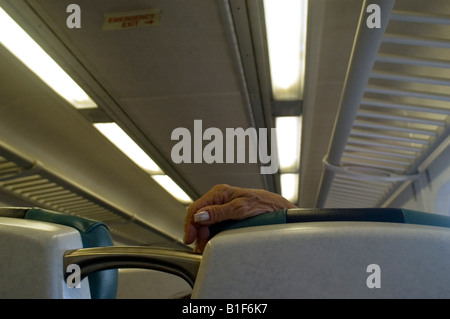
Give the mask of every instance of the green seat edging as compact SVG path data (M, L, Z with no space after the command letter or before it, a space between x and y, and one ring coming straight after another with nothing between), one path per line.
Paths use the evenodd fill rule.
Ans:
M231 220L212 225L209 228L211 238L220 232L233 229L247 227L302 222L339 221L352 221L385 222L424 225L442 227L450 227L450 216L416 211L412 210L397 208L357 208L347 209L343 208L341 209L299 209L281 210L265 213L239 221Z

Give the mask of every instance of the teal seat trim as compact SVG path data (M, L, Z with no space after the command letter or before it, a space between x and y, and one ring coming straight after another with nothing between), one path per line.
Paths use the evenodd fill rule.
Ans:
M450 217L448 216L438 214L426 213L412 210L402 209L404 217L405 223L410 224L416 224L432 226L445 227L450 227Z
M209 226L210 236L211 238L220 232L233 229L245 227L290 223L332 221L336 222L343 221L389 222L392 223L399 223L423 225L441 227L450 227L450 218L449 216L398 208L355 208L349 209L343 208L317 209L299 208L297 209L288 209L265 213L239 221L233 220L223 222Z
M84 247L92 247L109 246L113 245L112 239L111 239L107 225L102 222L77 216L64 214L38 208L32 208L26 212L24 218L27 219L43 221L68 226L77 229L80 233Z

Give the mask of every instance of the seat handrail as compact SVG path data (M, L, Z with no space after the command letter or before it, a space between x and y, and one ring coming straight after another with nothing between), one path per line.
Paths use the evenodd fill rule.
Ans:
M121 268L141 268L166 272L181 277L193 288L201 260L201 255L193 252L150 247L144 246L111 246L107 247L98 247L67 250L64 255L64 272L66 280L70 274L66 272L67 267L72 264L77 264L80 268L80 278L81 280L91 273L102 270Z

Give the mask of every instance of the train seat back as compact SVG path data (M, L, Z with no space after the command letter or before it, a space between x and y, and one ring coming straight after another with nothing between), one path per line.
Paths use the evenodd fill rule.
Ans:
M117 290L117 269L96 272L82 280L78 288L74 287L64 275L63 254L68 250L90 247L105 246L112 246L112 240L105 224L77 216L62 214L37 208L0 208L0 280L0 298L114 298ZM76 270L71 268L66 270L66 275Z
M71 227L44 222L13 218L0 217L0 298L12 299L33 298L41 299L56 298L90 298L90 292L88 288L88 278L81 283L81 289L70 289L64 278L63 269L63 255L65 250L82 247L81 237L79 233Z
M448 271L450 264L450 225L448 218L437 216L436 221L446 223L445 227L431 225L435 222L415 223L404 223L399 220L387 222L358 220L354 218L344 218L339 221L327 221L332 214L325 213L318 219L326 219L307 222L281 223L231 229L219 233L210 240L204 252L192 295L193 298L228 298L232 299L249 298L450 298L450 277ZM412 214L417 217L422 214ZM374 215L380 211L373 211Z

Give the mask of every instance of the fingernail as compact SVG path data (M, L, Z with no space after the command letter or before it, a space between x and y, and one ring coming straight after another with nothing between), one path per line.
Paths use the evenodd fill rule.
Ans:
M197 222L208 221L210 218L209 212L205 211L200 211L202 212L195 213L194 216L194 221Z

